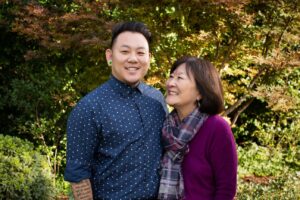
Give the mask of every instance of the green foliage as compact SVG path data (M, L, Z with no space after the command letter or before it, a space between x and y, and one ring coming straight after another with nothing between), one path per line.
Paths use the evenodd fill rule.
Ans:
M53 183L53 178L50 167L48 165L46 158L38 152L34 150L33 144L15 137L1 135L0 136L0 185L1 183L0 192L0 199L14 200L15 199L24 199L43 200L54 199L56 190Z
M260 146L254 143L249 144L251 145L241 148L243 147L238 146L239 173L240 176L250 175L252 174L258 176L275 176L279 175L283 172L289 170L288 166L286 166L283 158L284 156L282 152L278 150Z
M71 200L71 198L69 197L73 196L72 190L71 188L71 184L68 182L64 181L64 177L61 175L62 176L58 176L56 180L55 184L57 191L57 192L59 195L68 196L69 198L69 200Z
M295 200L300 198L300 174L294 173L285 173L275 177L266 177L262 178L253 176L251 177L244 177L242 180L241 177L238 181L238 185L237 200L250 200L254 199L267 200L273 199L280 200Z
M16 78L11 81L11 88L6 97L11 100L7 104L13 110L19 111L16 113L11 113L10 117L12 122L8 125L11 132L17 132L19 136L27 138L31 141L34 142L37 148L47 155L53 174L59 173L59 168L64 161L66 141L65 136L65 124L67 113L71 108L70 105L75 101L76 97L75 92L65 78L60 76L55 69L48 67L50 68L41 71L33 72L26 74L27 79L20 79Z
M276 111L269 109L265 102L260 101L256 100L252 104L247 111L240 115L240 119L236 126L233 129L236 138L239 144L245 142L249 139L256 142L258 145L285 150L289 151L299 149L300 141L300 124L299 111L296 109L288 112ZM273 95L277 91L272 91ZM299 162L299 155L298 157L298 164Z
M238 173L238 184L237 199L242 200L262 199L265 200L271 199L286 200L292 200L300 198L300 168L299 161L292 160L288 161L288 154L293 154L300 150L285 150L259 146L253 142L244 147L238 146L238 158L239 162ZM295 158L295 155L290 156Z

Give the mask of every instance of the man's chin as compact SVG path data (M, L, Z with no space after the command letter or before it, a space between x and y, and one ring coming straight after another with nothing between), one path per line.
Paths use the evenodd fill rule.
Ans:
M139 79L137 80L127 80L126 82L129 86L134 87L135 87L139 84L140 80Z

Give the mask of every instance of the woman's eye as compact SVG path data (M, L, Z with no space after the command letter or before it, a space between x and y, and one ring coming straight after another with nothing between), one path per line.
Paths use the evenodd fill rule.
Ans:
M121 53L128 53L128 51L126 50L122 50Z
M138 52L138 55L145 55L145 52Z

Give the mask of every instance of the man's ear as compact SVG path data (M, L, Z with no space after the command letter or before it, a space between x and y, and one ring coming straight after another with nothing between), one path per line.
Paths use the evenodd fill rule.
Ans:
M108 62L112 60L112 50L110 49L106 49L105 56L106 54L106 61Z

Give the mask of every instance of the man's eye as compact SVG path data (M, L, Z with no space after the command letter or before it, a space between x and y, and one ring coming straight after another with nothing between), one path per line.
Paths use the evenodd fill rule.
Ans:
M145 52L138 52L138 55L145 55Z
M121 53L128 53L128 51L126 50L122 50Z

